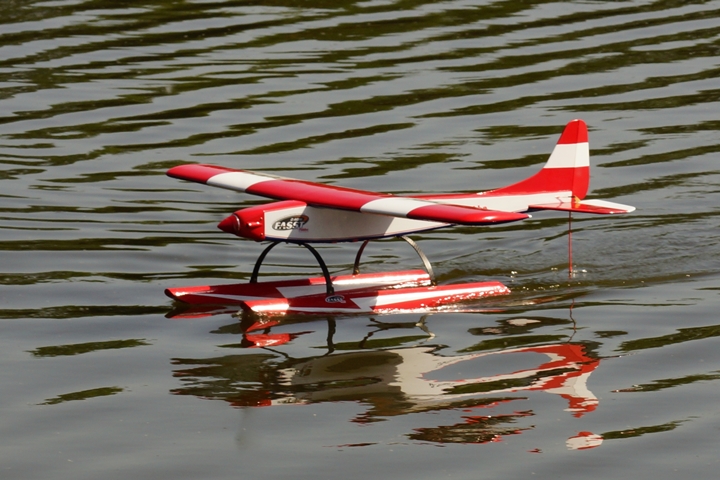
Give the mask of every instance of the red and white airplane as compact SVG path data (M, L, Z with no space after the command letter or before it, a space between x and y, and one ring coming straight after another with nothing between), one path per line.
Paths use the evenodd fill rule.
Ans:
M272 242L258 259L249 283L232 285L206 286L168 289L165 294L176 300L193 304L231 304L259 313L288 313L367 312L421 310L471 298L510 293L500 282L483 282L438 286L427 258L406 235L456 225L483 226L524 220L530 217L526 212L549 210L602 214L619 214L633 211L634 207L602 200L584 200L589 186L590 167L587 125L581 120L574 120L568 123L544 167L532 177L506 187L483 192L400 196L341 187L216 166L191 164L174 167L166 173L171 177L265 197L279 201L238 210L217 225L223 231L248 239ZM259 267L270 249L280 242L299 244L308 248L318 261L324 277L274 282L257 282ZM405 239L418 251L427 271L415 270L376 274L360 274L358 264L367 240L399 236ZM357 255L353 274L332 277L322 259L311 243L364 241Z

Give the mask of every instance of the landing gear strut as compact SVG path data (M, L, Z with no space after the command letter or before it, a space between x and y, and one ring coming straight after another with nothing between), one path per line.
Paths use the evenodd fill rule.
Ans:
M326 264L316 249L309 244L305 243L299 243L311 252L317 261L322 271L325 280L326 288L326 292L328 296L334 295L335 292L331 276ZM399 236L404 240L414 249L420 258L429 276L432 287L437 284L433 269L431 264L426 256L417 244L410 238L406 236ZM253 284L257 283L260 268L268 253L281 242L274 241L267 246L261 254L255 264L249 283ZM360 260L363 252L370 240L364 240L356 255L353 267L353 275L358 275Z

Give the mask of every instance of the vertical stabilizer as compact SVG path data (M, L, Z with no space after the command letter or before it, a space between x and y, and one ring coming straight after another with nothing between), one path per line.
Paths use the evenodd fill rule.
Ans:
M542 170L530 178L509 186L492 191L492 195L513 195L570 191L575 199L583 199L587 193L589 186L589 150L587 126L583 120L575 119L567 124L559 140Z

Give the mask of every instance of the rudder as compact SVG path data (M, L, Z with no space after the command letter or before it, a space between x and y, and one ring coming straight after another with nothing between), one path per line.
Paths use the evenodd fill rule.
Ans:
M568 123L562 133L548 160L540 172L529 178L509 186L495 190L491 193L501 195L510 194L514 195L553 192L572 192L572 196L578 199L583 199L587 194L589 187L589 152L588 133L586 124L583 120L575 119Z

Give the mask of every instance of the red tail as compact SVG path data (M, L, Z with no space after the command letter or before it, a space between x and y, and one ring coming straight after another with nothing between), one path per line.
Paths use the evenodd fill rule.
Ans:
M589 150L587 126L584 121L577 119L568 123L547 162L541 171L529 178L509 186L492 191L493 194L506 195L515 195L556 192L571 192L576 199L583 199L587 193L589 186Z

